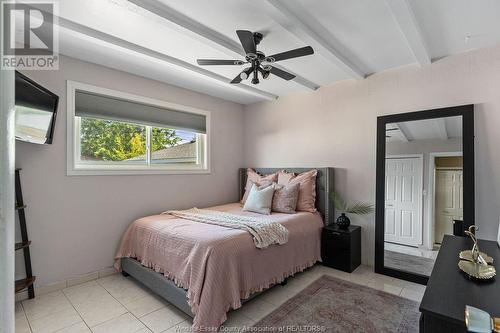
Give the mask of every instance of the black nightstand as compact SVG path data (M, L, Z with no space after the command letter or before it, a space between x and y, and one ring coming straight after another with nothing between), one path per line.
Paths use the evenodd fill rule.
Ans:
M321 245L323 265L348 272L350 273L361 264L361 227L352 225L345 229L340 228L335 224L323 227L322 234Z

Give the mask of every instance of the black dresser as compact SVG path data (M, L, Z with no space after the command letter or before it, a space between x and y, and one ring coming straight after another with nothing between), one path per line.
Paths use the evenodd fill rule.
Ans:
M321 245L323 265L348 272L351 272L359 266L361 262L361 227L352 225L345 229L340 228L335 224L323 227L322 234Z
M473 248L471 238L445 235L424 295L420 307L421 316L420 323L420 332L428 333L435 332L467 332L464 317L465 305L470 305L489 312L493 316L500 316L500 276L488 281L482 281L470 280L458 267L458 255L460 251ZM500 275L500 249L495 241L479 240L479 249L493 257L496 270Z

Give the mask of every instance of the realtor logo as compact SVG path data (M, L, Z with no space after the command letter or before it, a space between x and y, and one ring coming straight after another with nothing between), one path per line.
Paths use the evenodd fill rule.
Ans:
M1 36L1 69L8 69L35 70L58 70L58 26L56 21L58 5L56 2L41 1L2 1L1 6L2 33Z

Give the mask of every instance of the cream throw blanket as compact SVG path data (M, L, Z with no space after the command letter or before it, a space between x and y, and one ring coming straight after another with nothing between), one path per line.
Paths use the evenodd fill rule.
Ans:
M203 209L194 208L186 210L175 210L163 212L169 214L181 218L203 223L212 224L237 229L247 230L253 237L256 248L265 248L273 244L285 244L288 240L288 230L278 222L274 222L270 219L266 217L258 217L237 215L225 212Z

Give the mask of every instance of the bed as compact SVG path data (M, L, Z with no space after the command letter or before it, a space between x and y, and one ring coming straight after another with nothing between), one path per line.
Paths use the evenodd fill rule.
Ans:
M135 221L126 232L116 257L119 267L125 275L130 275L185 313L194 318L192 327L204 330L217 328L227 319L226 313L232 309L237 309L246 301L254 297L264 290L283 282L289 277L313 265L320 260L320 236L323 223L333 223L333 207L328 197L333 190L333 168L315 168L318 172L316 180L316 213L299 212L295 214L272 213L268 218L283 225L288 231L288 242L282 245L272 245L263 249L256 248L250 234L246 231L192 221L165 214L146 217ZM212 210L247 216L263 216L255 213L243 212L238 202L209 208ZM261 174L269 174L284 169L290 172L301 173L310 170L305 168L258 168L254 170ZM246 179L246 169L239 169L240 199L243 195Z

